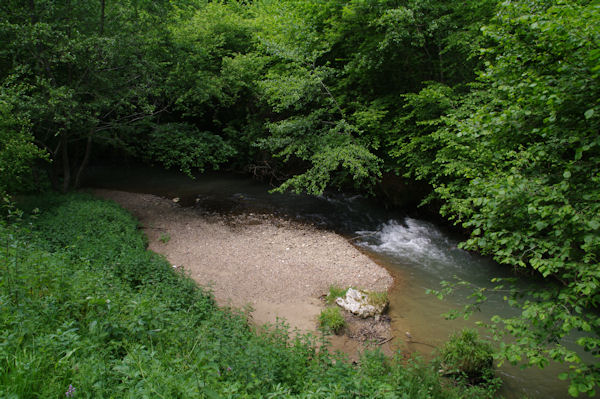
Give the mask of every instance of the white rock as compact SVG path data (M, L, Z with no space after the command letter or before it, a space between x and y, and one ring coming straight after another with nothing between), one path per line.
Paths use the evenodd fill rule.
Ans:
M371 317L382 313L385 309L386 305L375 306L369 303L368 294L352 288L348 288L345 298L340 297L336 299L336 303L344 309L362 318Z

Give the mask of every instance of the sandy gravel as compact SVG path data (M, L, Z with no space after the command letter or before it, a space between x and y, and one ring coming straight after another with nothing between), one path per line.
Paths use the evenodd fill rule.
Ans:
M285 318L292 328L296 328L303 332L315 330L317 317L323 305L318 296L325 293L330 285L345 287L351 286L371 290L386 290L392 285L393 279L385 269L379 266L337 234L269 215L248 214L233 216L211 215L196 209L182 207L170 200L151 195L104 190L94 190L95 195L115 201L128 210L138 219L149 239L149 249L164 255L173 265L184 268L201 286L210 286L218 303L224 306L243 307L250 304L253 308L252 319L259 324L275 322L276 318Z

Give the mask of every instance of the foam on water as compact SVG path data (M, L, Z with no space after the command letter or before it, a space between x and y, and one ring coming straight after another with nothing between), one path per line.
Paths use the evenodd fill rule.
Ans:
M468 252L461 250L457 247L458 242L451 239L434 225L428 222L407 217L401 221L391 220L383 224L376 231L358 231L357 233L360 237L359 245L367 248L372 251L385 254L397 262L418 267L421 271L434 273L438 276L446 276L461 275L468 271L467 264L474 262L484 262L484 259L474 259Z
M447 257L445 253L451 245L448 239L443 236L434 226L429 223L406 217L402 223L395 220L391 220L384 224L377 231L359 231L357 234L364 237L362 244L375 251L379 252L383 252L400 257L404 257L428 259L434 259L445 260Z

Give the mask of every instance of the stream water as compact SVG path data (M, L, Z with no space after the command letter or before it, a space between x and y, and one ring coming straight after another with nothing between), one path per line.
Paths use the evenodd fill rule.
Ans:
M461 238L433 223L416 218L400 210L387 210L380 204L362 197L339 194L318 197L290 194L270 194L268 185L243 177L224 174L208 174L192 179L174 172L135 166L127 168L91 168L85 181L85 186L154 194L170 198L179 197L181 206L194 206L217 212L251 212L276 214L308 222L337 232L345 236L377 262L387 268L396 278L396 284L390 293L390 312L395 337L405 341L401 347L411 352L421 352L426 358L434 348L442 345L451 333L465 327L474 327L474 320L487 320L495 314L507 316L513 311L500 297L491 297L487 304L469 320L447 321L440 315L465 304L463 297L456 295L442 301L424 292L428 289L439 289L441 281L452 280L455 276L480 287L491 287L490 278L511 276L511 270L486 258L460 250L457 246ZM497 370L505 382L501 394L506 398L556 399L567 398L567 384L557 379L564 366L552 364L541 370L536 368L524 370L505 364ZM411 333L413 343L407 342L406 331Z

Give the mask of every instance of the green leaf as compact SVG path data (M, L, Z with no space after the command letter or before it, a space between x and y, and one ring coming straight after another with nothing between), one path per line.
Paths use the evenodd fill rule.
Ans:
M566 171L563 173L563 177L566 179L569 179L571 177L571 173L570 171Z
M573 396L574 397L578 397L579 395L579 391L576 385L570 385L568 391L569 395Z
M223 398L214 391L207 388L204 388L204 392L209 398L214 399L221 399Z
M584 115L586 119L590 119L594 114L595 113L594 109L588 109L584 114Z
M558 378L561 380L566 380L568 377L568 373L564 372L558 375Z
M598 230L596 229L600 228L600 222L599 222L596 220L591 220L587 222L588 227L592 229L593 230Z

